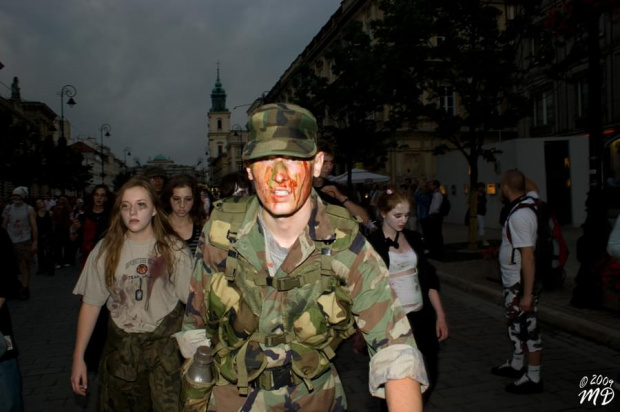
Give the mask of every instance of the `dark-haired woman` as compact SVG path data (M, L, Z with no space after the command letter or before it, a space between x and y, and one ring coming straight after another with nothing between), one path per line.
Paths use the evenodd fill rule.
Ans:
M111 194L106 185L96 185L93 189L86 205L85 211L78 216L77 222L73 223L70 229L70 238L77 241L81 252L81 267L83 267L90 253L101 238L108 227L109 223L109 206L111 198Z
M188 175L178 175L172 177L167 183L162 192L162 202L169 221L172 227L179 237L185 241L193 255L196 250L204 221L204 212L202 207L201 196L196 180L192 177Z

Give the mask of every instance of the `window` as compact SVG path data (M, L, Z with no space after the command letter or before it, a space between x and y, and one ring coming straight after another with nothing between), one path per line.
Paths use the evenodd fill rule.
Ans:
M554 116L554 105L552 91L553 90L549 89L534 95L533 119L533 123L534 127L541 127L551 125L553 125L555 119Z
M217 130L222 130L222 120L218 118L217 121Z
M218 142L217 145L217 150L218 156L221 156L223 153L223 144L222 142Z
M582 78L576 82L575 89L576 95L575 99L576 107L576 118L585 118L588 113L588 104L589 94L587 80L586 78Z
M516 17L516 6L514 5L507 5L506 16L507 20L514 20Z
M449 115L456 115L455 99L455 95L454 90L452 86L445 86L440 88L439 106L446 111Z

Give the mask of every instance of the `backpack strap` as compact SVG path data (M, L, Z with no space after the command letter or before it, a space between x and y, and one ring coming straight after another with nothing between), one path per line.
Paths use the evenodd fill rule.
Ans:
M538 210L539 200L533 197L529 196L522 196L518 202L510 211L505 221L506 231L508 241L512 244L512 240L509 222L510 217L519 209L527 208L532 210L538 217ZM515 259L515 249L513 245L511 256L510 264L516 264ZM528 199L533 201L533 203L527 203L524 201Z

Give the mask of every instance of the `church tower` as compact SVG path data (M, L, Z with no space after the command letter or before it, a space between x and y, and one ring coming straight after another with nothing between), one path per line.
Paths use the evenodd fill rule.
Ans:
M226 138L230 131L231 112L226 107L226 92L221 83L220 76L219 64L218 62L217 73L217 79L211 93L211 99L212 105L208 114L208 141L209 151L208 160L209 164L213 164L213 161L226 153ZM212 178L219 172L216 170L210 170L210 177Z

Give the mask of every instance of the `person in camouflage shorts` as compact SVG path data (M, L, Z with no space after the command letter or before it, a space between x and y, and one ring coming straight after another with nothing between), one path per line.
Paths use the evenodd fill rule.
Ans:
M217 204L209 221L204 227L196 256L198 260L192 277L183 328L188 336L202 330L211 343L215 384L205 404L208 411L287 410L345 410L347 405L342 384L331 361L338 343L352 334L354 321L365 337L371 356L369 385L372 395L386 398L392 410L421 410L421 392L427 388L426 371L406 317L388 282L389 274L382 260L358 230L358 224L343 207L324 204L312 188L312 178L320 173L324 155L316 147L317 123L310 112L293 104L269 104L258 108L249 119L249 140L242 152L249 178L254 181L257 195L241 199L231 198ZM193 354L183 352L188 359Z

